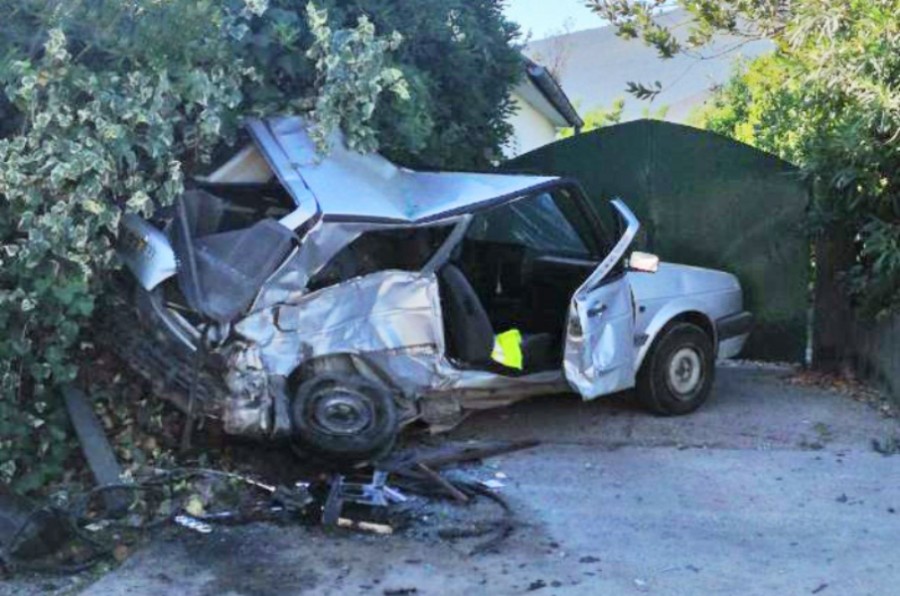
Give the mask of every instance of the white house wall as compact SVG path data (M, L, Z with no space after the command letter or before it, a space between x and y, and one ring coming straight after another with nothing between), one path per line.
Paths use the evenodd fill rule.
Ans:
M518 110L508 120L514 130L512 138L505 148L505 154L509 159L552 142L556 139L557 133L556 129L549 119L525 101L517 94L513 94L513 100Z

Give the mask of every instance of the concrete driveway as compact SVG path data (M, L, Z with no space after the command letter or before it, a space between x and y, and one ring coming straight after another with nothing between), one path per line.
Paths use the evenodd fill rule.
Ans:
M584 405L572 397L538 400L472 418L448 438L541 438L540 448L491 460L478 473L505 475L503 492L512 502L522 526L494 553L473 556L460 544L408 535L377 537L261 524L240 528L224 528L207 537L181 532L159 539L86 590L93 595L153 593L204 594L462 594L466 593L615 594L893 594L900 579L900 457L887 457L872 450L870 441L900 437L900 425L868 406L833 392L786 383L787 370L731 367L720 368L712 401L696 415L674 419L655 418L637 409L626 396Z

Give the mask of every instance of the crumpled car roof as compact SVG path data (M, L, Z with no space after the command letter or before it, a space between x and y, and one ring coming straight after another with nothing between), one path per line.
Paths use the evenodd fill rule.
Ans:
M306 121L299 117L281 117L270 119L248 121L248 128L257 148L280 181L299 206L311 211L314 203L324 218L333 220L420 223L442 219L522 196L559 181L558 177L479 173L437 172L421 172L399 167L379 154L362 154L349 150L339 134L332 139L330 153L322 159L318 154L314 142L307 132Z

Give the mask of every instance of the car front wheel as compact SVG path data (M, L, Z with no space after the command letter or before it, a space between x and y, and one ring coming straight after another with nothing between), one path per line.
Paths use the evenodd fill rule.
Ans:
M354 462L375 460L389 452L395 440L399 428L397 411L391 394L383 388L362 378L342 375L319 375L303 383L298 389L292 405L292 420L296 437L302 449L322 458L342 462Z
M715 361L713 340L702 328L689 323L675 323L662 332L652 346L638 375L637 394L643 405L653 412L662 415L681 415L691 413L700 407L709 397L715 373Z

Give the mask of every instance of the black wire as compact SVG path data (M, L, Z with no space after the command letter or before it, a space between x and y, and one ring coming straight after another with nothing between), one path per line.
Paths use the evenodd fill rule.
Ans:
M87 511L92 499L108 491L150 492L156 490L162 490L178 481L201 475L213 475L225 477L235 477L234 475L196 468L177 468L138 483L119 483L95 487L75 498L69 508L54 507L48 506L36 508L27 515L6 546L0 550L0 563L11 572L20 571L69 574L81 572L91 568L112 554L113 547L88 534L79 524L88 520ZM65 523L70 534L88 544L94 551L87 560L76 564L69 564L57 562L43 563L25 560L15 554L23 541L24 534L36 521L40 515L51 515L61 523ZM130 530L146 532L171 522L176 515L172 514L164 517L148 521L139 526L125 526Z

